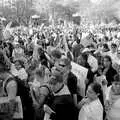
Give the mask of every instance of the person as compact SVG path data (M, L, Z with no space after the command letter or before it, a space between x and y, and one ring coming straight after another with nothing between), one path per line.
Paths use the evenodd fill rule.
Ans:
M114 59L117 55L117 45L114 43L112 43L111 46L111 50L110 50L108 55L111 57L113 63L116 61Z
M24 50L20 47L19 43L15 43L14 49L12 54L13 60L18 58L19 59L20 59L24 58Z
M120 111L120 75L118 74L116 75L115 76L113 82L112 80L112 85L109 87L108 88L106 92L106 97L105 106L107 114L107 119L110 120L119 120L120 118L120 113L119 115Z
M105 75L108 82L108 86L110 86L111 85L115 75L117 74L116 70L112 67L112 61L110 57L111 56L105 56L103 60L103 64L104 66L103 71L103 75Z
M83 49L82 53L86 54L87 56L87 61L89 65L92 72L95 73L97 71L98 67L98 61L92 54L90 49L88 48L84 48L86 49Z
M0 86L0 109L1 107L0 112L0 119L3 120L22 120L23 118L23 111L21 98L19 97L17 93L18 91L18 86L17 82L15 78L9 71L8 66L6 66L5 61L2 61L3 59L5 60L3 55L0 53L1 58L4 58L2 59L0 59L0 81L1 79ZM15 109L14 107L16 106L17 108Z
M87 90L86 98L83 98L79 104L79 106L81 109L79 113L79 115L78 120L103 120L103 104L104 106L103 94L102 89L100 84L96 83L91 83L93 84L90 84Z
M11 64L11 68L10 72L15 76L16 76L22 80L26 82L28 77L28 75L26 71L24 66L24 62L20 60L16 60L15 59L14 64Z
M94 75L90 68L89 63L87 61L87 55L83 53L83 54L80 55L77 59L77 63L82 66L88 69L87 78L85 81L86 88L85 89L85 93L87 89L87 88L89 85L90 84L94 81L93 80Z
M59 71L63 74L64 78L64 81L66 85L67 85L70 92L74 100L74 104L75 104L77 108L77 100L78 102L77 95L77 78L71 71L72 66L71 65L71 61L67 58L64 58L60 59L58 63L55 65L56 69L55 70Z
M33 119L38 120L38 119L43 120L44 118L44 109L43 111L44 104L51 105L51 102L53 98L53 94L50 87L49 83L45 81L44 76L45 75L42 70L43 69L37 69L35 73L34 82L33 81L31 88L30 86L31 90L31 94L33 102L33 104L35 111L35 118ZM35 81L36 78L36 83Z
M82 97L78 92L78 89L77 78L71 71L72 66L71 65L71 61L67 58L62 58L62 60L61 58L55 66L55 71L56 71L62 74L64 79L64 84L66 84L69 90L71 95L72 95L73 101L76 108L76 118L78 115L78 101L80 101Z
M66 119L72 120L76 120L75 108L72 97L68 88L66 84L65 86L63 79L64 80L62 75L58 74L60 75L57 74L56 75L52 75L50 79L49 83L54 94L54 99L51 106L50 107L54 113L52 111L50 114L50 119L55 120L68 120ZM48 109L46 109L45 112L48 112Z

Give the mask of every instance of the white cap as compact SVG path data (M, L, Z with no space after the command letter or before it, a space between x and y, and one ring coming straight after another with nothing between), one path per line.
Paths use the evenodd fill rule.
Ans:
M83 49L82 53L88 52L92 51L88 48L84 48L86 49Z

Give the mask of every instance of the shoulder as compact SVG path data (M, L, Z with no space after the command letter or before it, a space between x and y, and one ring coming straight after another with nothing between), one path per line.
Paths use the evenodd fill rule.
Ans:
M77 78L75 74L71 72L68 74L68 79L72 79L77 80Z
M39 90L40 88L40 93L46 95L46 96L50 93L50 89L48 85L44 85L40 86Z
M75 74L71 72L70 71L68 75L71 77L77 78Z
M13 87L17 86L17 84L15 80L10 80L12 81L8 82L7 87Z
M117 74L117 72L112 66L111 68L111 73L113 74Z
M11 77L7 79L4 84L6 85L4 86L8 88L9 86L11 88L17 86L17 84L16 80L13 76L9 76Z

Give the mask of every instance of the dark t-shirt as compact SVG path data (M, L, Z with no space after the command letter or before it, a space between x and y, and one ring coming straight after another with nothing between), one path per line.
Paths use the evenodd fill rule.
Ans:
M113 70L113 67L110 67L106 74L106 78L108 82L108 86L110 86L114 80L114 76L118 73L117 72L114 68Z
M67 81L67 85L69 90L72 95L75 94L77 94L77 78L71 71L68 75Z
M73 103L73 99L72 99L71 95L62 95L60 96L55 96L53 103L51 107L54 112L55 110L56 115L55 116L55 120L76 120L75 107Z

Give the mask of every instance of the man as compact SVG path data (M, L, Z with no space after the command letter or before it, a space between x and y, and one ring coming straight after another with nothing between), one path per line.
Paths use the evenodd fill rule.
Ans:
M45 112L49 112L51 114L51 118L49 119L55 120L53 119L58 120L68 120L66 119L72 120L76 120L75 107L73 101L72 96L71 96L69 91L67 85L64 84L64 80L62 75L58 74L60 75L56 74L55 76L55 74L51 76L49 83L53 92L54 92L54 98L53 102L51 106L52 110L51 112L47 110L49 110L50 109L46 109Z
M56 69L56 71L60 71L61 73L62 75L63 73L64 82L68 87L69 90L73 98L74 104L76 107L77 109L77 101L78 103L77 94L77 78L71 71L71 66L72 68L71 63L71 61L70 60L66 58L61 58L63 59L60 59L58 63L55 65Z

